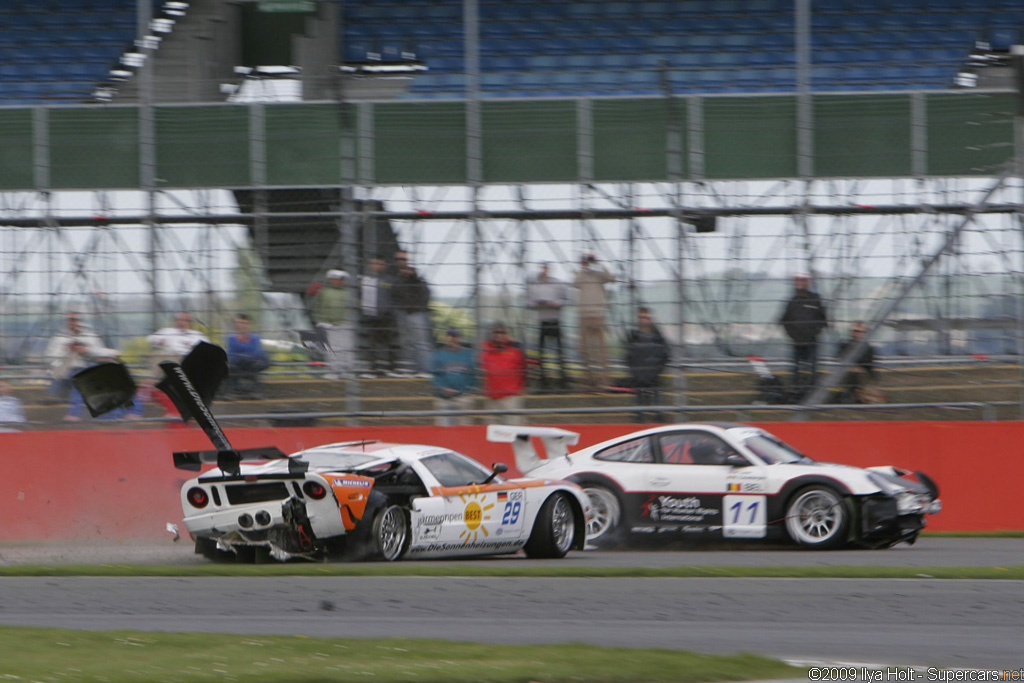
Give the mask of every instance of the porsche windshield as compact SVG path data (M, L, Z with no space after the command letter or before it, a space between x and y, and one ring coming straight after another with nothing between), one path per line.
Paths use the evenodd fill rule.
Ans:
M767 464L777 464L803 462L810 462L809 458L787 444L769 435L763 433L751 432L741 439L742 443Z
M351 470L358 468L366 464L381 459L376 456L363 453L328 451L317 452L311 451L291 456L308 462L310 467L314 469L328 469Z

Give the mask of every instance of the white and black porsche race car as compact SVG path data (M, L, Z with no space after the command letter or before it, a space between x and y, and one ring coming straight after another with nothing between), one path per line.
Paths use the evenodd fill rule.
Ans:
M406 557L441 557L512 553L522 550L530 557L561 558L572 548L583 549L590 501L575 483L536 479L503 480L499 475L508 468L500 463L490 470L465 455L439 447L361 441L326 445L286 455L275 447L234 450L208 407L227 371L226 352L214 344L200 343L179 363L160 363L165 376L156 387L168 395L185 420L194 419L213 443L214 450L173 453L175 467L199 473L180 489L185 526L196 541L196 551L212 559L258 559L262 554L277 559L339 557L393 561ZM95 417L130 402L136 388L128 370L120 363L105 363L79 372L72 380Z
M901 542L913 543L929 515L942 509L936 484L921 472L913 474L890 466L865 468L816 462L764 430L752 426L730 423L693 423L659 427L630 433L570 454L568 448L578 442L578 434L561 429L491 425L488 431L489 440L513 443L517 466L524 475L565 479L581 484L592 502L592 515L588 528L588 543L609 547L631 535L693 535L731 539L788 538L804 548L827 549L850 546L888 547ZM542 438L548 458L538 456L530 437Z

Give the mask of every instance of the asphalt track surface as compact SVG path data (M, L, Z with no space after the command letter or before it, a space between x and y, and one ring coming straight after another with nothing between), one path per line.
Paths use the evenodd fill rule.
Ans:
M791 659L870 664L1012 669L1024 667L1024 581L939 580L923 576L911 579L573 578L349 577L195 578L20 577L0 578L0 624L96 629L121 628L361 638L409 637L521 643L574 641L632 647L660 647L719 653L754 652ZM817 553L775 548L657 552L576 552L560 562L580 566L1018 566L1024 556L1024 539L924 539L915 546L879 551ZM0 546L0 564L35 563L50 552L48 563L191 563L199 561L181 543L164 546L126 544L114 546ZM476 560L488 563L534 563L522 558Z

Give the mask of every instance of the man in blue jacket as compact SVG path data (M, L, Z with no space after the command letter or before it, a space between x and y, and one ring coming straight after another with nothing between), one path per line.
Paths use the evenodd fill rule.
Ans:
M449 328L446 334L446 343L434 352L432 372L435 397L435 409L440 410L470 410L474 408L472 394L477 384L477 375L475 355L472 349L462 343L460 332L454 328ZM438 415L435 420L435 424L445 426L457 424L465 425L472 424L471 415L450 416Z

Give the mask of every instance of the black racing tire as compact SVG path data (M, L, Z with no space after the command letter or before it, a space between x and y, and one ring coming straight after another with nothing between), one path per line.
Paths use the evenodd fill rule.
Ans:
M848 506L841 495L833 488L826 486L809 486L797 491L792 497L787 505L785 523L787 534L800 547L812 550L823 550L840 548L846 545L851 517Z
M610 548L619 544L622 539L622 508L621 499L617 492L606 486L594 483L582 483L584 493L588 496L591 506L591 517L587 523L587 544L602 548Z
M535 521L530 537L524 548L525 554L532 558L563 558L574 544L576 529L576 514L572 503L564 492L556 492L547 499L542 506Z
M371 538L372 558L390 562L396 561L402 558L406 552L411 542L411 531L409 517L405 509L398 505L388 505L379 510L373 520L371 530Z

